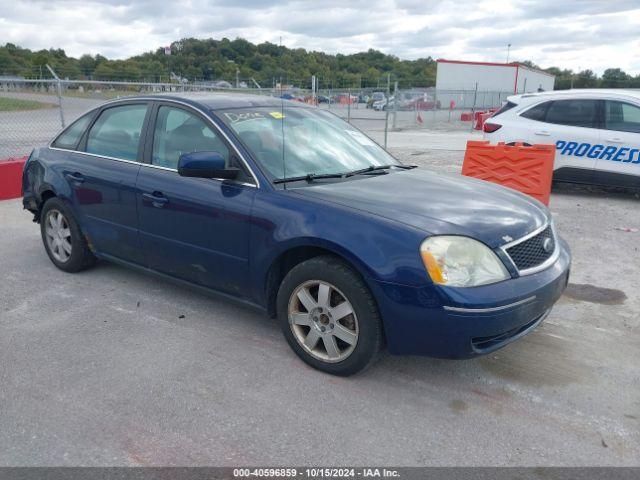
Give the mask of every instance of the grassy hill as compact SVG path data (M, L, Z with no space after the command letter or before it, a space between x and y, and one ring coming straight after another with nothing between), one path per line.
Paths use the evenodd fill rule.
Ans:
M30 78L49 77L45 64L51 65L61 78L136 81L169 81L170 71L191 81L226 80L233 84L237 78L252 85L254 80L264 87L271 87L276 81L310 88L311 76L316 74L321 88L358 87L377 87L386 84L388 75L402 87L435 85L436 61L430 57L413 60L406 60L374 50L348 55L293 49L267 42L256 45L241 38L231 40L224 38L220 40L188 38L171 43L171 55L165 55L163 47L125 60L111 60L99 55L83 55L79 58L68 57L63 49L33 51L8 43L0 48L0 75L19 75ZM557 75L555 88L616 87L640 87L640 75L633 77L617 68L607 69L600 78L589 70L578 72L552 67L546 70ZM531 66L536 66L530 62L523 62Z

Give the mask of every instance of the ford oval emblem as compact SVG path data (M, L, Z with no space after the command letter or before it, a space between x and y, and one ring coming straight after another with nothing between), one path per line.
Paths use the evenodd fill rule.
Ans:
M543 240L542 245L543 250L547 253L551 253L553 249L553 243L551 238L548 237Z

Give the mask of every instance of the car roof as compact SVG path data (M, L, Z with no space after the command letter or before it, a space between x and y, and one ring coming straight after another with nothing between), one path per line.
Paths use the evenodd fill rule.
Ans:
M174 93L128 96L129 97L121 97L118 101L128 101L144 99L170 100L179 101L198 107L213 111L218 110L237 108L268 107L278 108L283 105L289 107L310 107L304 103L291 101L265 95L253 94L218 92L180 92Z
M585 97L594 98L624 98L640 100L640 90L622 89L574 89L570 90L563 90L536 92L514 95L507 98L507 100L516 103L533 103L540 100L547 99L558 99L581 98Z

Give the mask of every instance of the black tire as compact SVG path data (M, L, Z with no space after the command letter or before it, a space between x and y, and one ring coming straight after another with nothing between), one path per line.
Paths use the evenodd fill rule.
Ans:
M316 369L338 376L348 376L362 371L371 365L377 358L383 343L383 335L382 324L377 305L367 286L358 274L344 262L333 256L327 255L312 258L299 264L290 270L281 283L277 297L277 306L278 320L289 345L302 360ZM336 288L340 295L351 304L357 326L357 341L348 356L342 360L333 362L320 360L308 352L300 343L289 320L289 305L293 295L301 286L314 281L326 282Z
M518 143L522 143L523 146L532 146L532 144L525 142L515 142L511 141L513 142L508 142L504 145L510 146L514 146Z
M61 270L72 273L78 272L89 268L95 264L97 260L89 248L86 240L80 229L78 224L71 210L63 201L56 197L47 200L41 209L40 219L41 235L46 252L53 264ZM70 233L71 252L69 256L66 260L62 261L55 256L47 240L46 225L50 213L60 212L68 225Z

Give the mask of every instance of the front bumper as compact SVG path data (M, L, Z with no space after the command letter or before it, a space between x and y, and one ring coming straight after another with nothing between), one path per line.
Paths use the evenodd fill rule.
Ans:
M421 287L407 286L375 281L371 282L382 315L388 347L391 354L424 355L445 358L469 358L491 352L527 334L543 321L562 294L568 282L571 263L571 257L568 245L562 239L558 239L560 252L555 264L540 272L494 284L470 288L450 288L432 285Z

